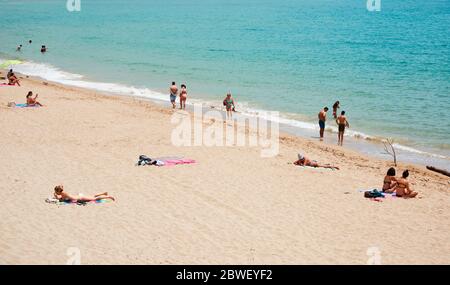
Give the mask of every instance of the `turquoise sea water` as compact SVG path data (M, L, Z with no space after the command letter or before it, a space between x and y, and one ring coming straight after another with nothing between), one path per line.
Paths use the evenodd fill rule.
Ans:
M346 110L351 124L352 135L395 138L398 143L406 147L450 157L450 0L382 0L380 12L368 12L365 0L165 0L96 0L81 0L81 12L67 12L65 0L34 1L30 0L10 1L0 0L0 59L18 58L37 63L26 67L51 78L62 77L55 68L69 73L63 78L96 82L109 82L123 85L138 88L141 95L156 96L157 92L165 93L169 83L174 80L188 85L190 98L217 104L228 90L232 91L241 108L247 110L275 110L306 128L316 128L317 112L326 105L331 107L335 100L341 100L342 110ZM43 43L50 51L42 56L38 50ZM19 43L24 46L20 53L14 50ZM69 74L81 74L82 78Z

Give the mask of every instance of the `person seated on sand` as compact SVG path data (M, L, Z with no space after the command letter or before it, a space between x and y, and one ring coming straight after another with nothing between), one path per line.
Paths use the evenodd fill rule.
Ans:
M306 166L318 168L322 168L335 169L339 170L339 167L328 164L322 165L317 162L318 161L308 159L308 158L300 154L298 154L298 160L294 162L294 165L302 166Z
M26 97L27 102L27 106L44 106L41 103L36 100L38 96L38 93L33 99L32 96L33 95L32 91L29 91Z
M393 193L395 188L397 185L397 181L396 176L395 178L396 172L395 170L392 166L387 172L386 176L384 178L382 190L382 192L391 193Z
M17 84L19 87L20 85L20 84L19 80L14 73L9 74L8 72L8 81L9 79L8 85L12 85L13 86Z
M402 178L397 179L397 184L394 190L396 192L396 196L398 197L409 198L413 198L417 196L418 192L413 191L410 186L409 181L407 181L407 179L409 175L409 170L405 170L402 175Z
M115 197L109 196L107 192L100 193L95 195L91 197L87 196L76 195L72 195L64 191L63 185L59 185L54 187L54 197L60 201L63 202L87 202L96 201L104 199L110 199L114 201L115 201Z

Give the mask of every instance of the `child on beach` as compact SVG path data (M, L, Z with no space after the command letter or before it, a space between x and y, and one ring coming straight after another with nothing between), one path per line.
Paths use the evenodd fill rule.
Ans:
M187 96L187 91L186 86L187 85L183 84L181 86L180 96L179 94L180 98L180 109L185 109L185 107Z
M382 192L391 193L393 193L395 188L397 185L397 181L396 176L395 178L396 172L395 170L392 166L387 172L386 176L384 178L383 183Z
M335 169L339 170L339 167L328 164L322 165L317 162L318 161L308 159L308 158L300 154L298 154L298 160L294 162L294 165L303 166L307 166L317 168L322 168Z
M37 93L33 99L32 96L33 95L32 91L29 91L26 97L28 107L29 106L44 106L41 103L36 100L38 96L38 94Z
M396 192L396 196L399 197L408 198L412 198L417 197L418 193L412 190L410 186L409 181L407 181L407 179L409 175L409 170L405 170L402 175L402 178L397 179L397 184L394 190Z
M63 185L59 185L54 187L54 197L60 201L63 202L87 202L96 201L104 199L110 199L114 201L115 201L115 197L109 196L107 192L97 194L92 197L87 197L79 195L72 195L68 193L64 192L64 190Z
M340 116L336 118L336 122L338 125L338 145L342 146L343 144L343 143L345 128L350 126L345 115L345 111L342 111Z
M233 98L230 92L226 96L226 97L223 102L223 104L226 108L227 114L227 119L232 119L232 112L235 111L235 103Z

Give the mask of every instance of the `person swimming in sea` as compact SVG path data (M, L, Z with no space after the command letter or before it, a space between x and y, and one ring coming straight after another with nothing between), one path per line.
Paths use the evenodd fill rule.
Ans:
M170 101L172 104L174 110L176 107L176 100L178 93L178 88L175 82L172 82L172 84L169 90L170 94Z
M391 193L393 193L395 190L396 185L397 187L397 181L396 176L395 178L396 173L395 169L392 167L390 168L389 168L385 177L384 178L383 183L382 192Z
M338 125L338 145L343 146L343 143L345 128L348 127L346 128L350 127L347 119L345 115L345 111L342 111L340 116L336 118L336 122Z
M46 46L44 45L41 46L41 51L40 49L41 53L45 53L47 50Z
M235 103L233 98L231 94L232 93L227 93L226 98L223 100L223 104L226 108L227 114L227 119L232 119L232 114L234 110L235 112Z
M54 187L54 197L60 201L61 202L69 202L80 203L87 202L96 201L104 199L109 199L115 201L115 198L109 195L108 196L108 192L99 193L92 196L72 195L64 191L64 189L63 185L59 185Z
M32 107L35 106L44 106L39 102L37 101L38 95L37 93L33 99L32 96L33 95L32 91L29 91L26 97L27 105L28 106Z
M22 45L21 43L17 48L16 51L21 51Z
M187 88L185 84L182 84L181 86L180 95L179 93L180 101L180 109L182 109L184 110L186 106L187 94Z
M331 164L326 164L322 165L317 162L318 161L312 160L311 160L305 156L298 154L298 160L294 162L294 165L303 166L307 166L317 168L322 168L335 169L339 170L339 167L330 165Z

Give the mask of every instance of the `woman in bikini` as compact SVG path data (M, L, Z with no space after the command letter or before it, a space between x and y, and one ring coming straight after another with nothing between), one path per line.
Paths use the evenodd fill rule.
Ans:
M341 102L337 101L333 104L333 116L336 120L337 116L337 109L341 108L340 107L340 103Z
M339 167L328 164L322 165L317 162L318 161L308 159L308 158L300 154L298 154L298 160L294 162L294 165L303 166L307 166L317 168L322 168L335 169L339 170Z
M30 107L37 106L44 106L41 103L36 100L38 96L38 93L33 99L32 96L33 95L32 91L29 91L26 97L27 102L27 106L32 106Z
M107 192L97 194L92 197L88 197L77 195L72 195L68 193L64 192L63 185L59 185L54 188L54 197L57 199L62 202L87 202L96 201L104 199L110 199L114 201L115 201L115 197L109 196Z
M402 178L397 179L397 184L394 190L396 192L396 196L398 197L409 198L413 198L417 196L418 192L413 191L410 187L409 181L407 181L407 179L409 175L409 171L405 170L402 175Z
M397 181L396 176L395 178L396 172L395 170L392 166L387 172L386 176L384 178L383 183L382 192L391 193L393 193L395 188L397 185Z
M19 80L13 72L12 74L8 76L8 81L9 79L8 85L12 85L13 86L17 84L19 86L21 86Z
M186 102L187 96L187 92L186 85L182 84L181 87L180 96L179 94L180 98L180 109L185 109Z
M227 114L227 120L228 118L232 119L232 113L235 109L235 103L233 98L230 92L226 95L226 97L223 102L223 104L226 108Z

